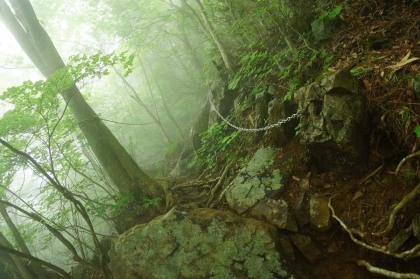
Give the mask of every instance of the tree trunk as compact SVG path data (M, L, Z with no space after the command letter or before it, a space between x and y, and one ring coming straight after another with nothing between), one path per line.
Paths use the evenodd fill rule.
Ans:
M160 206L164 206L164 193L161 186L143 172L106 126L102 122L97 115L87 103L76 86L74 86L70 89L61 93L62 98L66 101L88 143L100 163L120 192L132 193L137 201L143 201L144 198L152 198L161 197L162 199ZM15 13L13 13L10 9L5 0L0 0L0 16L2 20L14 36L24 51L45 77L48 77L56 71L65 67L65 65L48 35L38 20L29 0L8 0Z
M193 8L186 0L182 0L182 4L187 7L191 11L190 15L197 21L202 30L213 42L216 46L221 56L227 71L230 75L234 74L234 70L229 56L224 45L216 33L211 22L210 22L202 4L200 0L194 0L198 6L200 15L199 16Z
M169 136L162 123L159 115L156 108L154 113L148 107L142 100L140 97L140 95L134 88L120 72L116 69L114 69L116 73L120 78L123 81L124 85L128 87L133 94L134 95L128 95L142 108L143 108L152 119L154 123L158 126L164 137L166 144L170 144L172 141ZM146 75L147 83L150 86L149 82ZM152 95L151 89L149 86L150 95L151 93ZM154 102L154 98L152 101ZM156 105L155 103L155 109Z
M2 276L4 272L5 273L10 276L14 279L18 279L21 277L19 273L19 269L18 268L14 262L11 255L0 250L0 273ZM0 278L4 278L2 277L0 277Z
M34 274L32 274L30 268L26 265L24 261L18 257L13 255L10 255L10 257L21 277L21 278L26 279L32 279L39 278ZM5 247L12 248L12 246L9 241L5 238L3 234L0 232L0 245Z
M10 217L8 213L4 204L0 203L0 213L6 223L12 234L20 250L25 253L29 255L31 255L31 253L28 248L23 238L13 222ZM45 271L41 266L31 263L30 264L30 265L38 277L39 278L49 278L49 277Z

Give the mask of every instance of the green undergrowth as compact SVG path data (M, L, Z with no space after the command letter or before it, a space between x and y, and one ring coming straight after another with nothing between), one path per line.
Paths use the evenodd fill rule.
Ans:
M221 163L232 160L236 157L235 153L240 149L241 135L240 131L229 129L226 123L214 123L207 131L202 134L202 145L197 152L194 158L189 165L190 168L204 168L212 170L216 170Z

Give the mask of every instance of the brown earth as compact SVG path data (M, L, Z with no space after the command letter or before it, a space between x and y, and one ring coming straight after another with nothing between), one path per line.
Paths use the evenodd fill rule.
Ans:
M400 273L413 273L420 274L419 240L412 236L407 240L391 255L386 255L387 246L399 234L410 226L414 215L420 211L420 195L406 203L395 215L395 221L388 232L382 233L387 227L393 208L417 186L420 180L420 156L414 157L403 164L401 169L396 173L397 166L404 157L419 150L420 141L414 134L414 127L420 125L420 96L416 95L413 89L413 77L420 73L420 60L410 59L420 57L420 5L414 1L348 1L340 15L342 23L340 31L325 47L334 50L335 58L329 70L333 72L340 69L349 68L357 75L367 92L368 104L368 111L371 117L369 171L356 176L344 176L331 173L317 173L315 168L307 165L306 151L296 138L279 152L279 164L290 171L293 177L285 192L281 197L293 205L300 192L300 183L303 178L309 178L308 200L312 195L328 197L337 218L333 220L332 227L324 233L307 226L302 227L298 233L310 236L321 252L319 259L311 263L295 249L296 258L291 263L295 270L301 270L304 278L387 278L367 271L366 267L357 264L360 259L378 267ZM198 206L205 206L217 179L206 183L190 182L181 185L175 192L174 201L181 203L195 201ZM399 259L398 254L417 247L417 256L410 259ZM226 181L232 180L240 165L233 165L228 173ZM226 205L221 202L217 207L225 209ZM354 240L350 238L349 233L353 234Z

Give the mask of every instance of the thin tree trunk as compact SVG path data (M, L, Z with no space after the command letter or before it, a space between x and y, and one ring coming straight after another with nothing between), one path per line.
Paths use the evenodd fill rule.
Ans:
M32 279L39 278L34 274L32 274L30 268L26 265L24 261L18 257L13 255L10 256L10 257L17 268L20 275L25 279ZM0 245L8 248L13 249L11 243L6 239L4 235L0 232Z
M133 94L134 95L129 95L139 106L143 108L156 124L159 128L163 135L166 141L166 143L170 143L171 141L169 136L164 128L162 123L158 115L155 115L146 105L141 99L139 94L138 93L130 83L123 77L119 71L115 69L115 71L122 81L123 81L124 85L128 87Z
M66 271L52 264L40 259L16 250L7 245L5 245L0 241L0 251L3 251L13 256L10 257L15 257L20 260L20 258L28 259L29 260L38 263L55 271L64 277L64 278L73 279ZM28 277L32 279L35 277ZM0 232L0 239L1 237L2 236ZM20 279L24 277L19 277L19 279Z
M0 203L0 213L6 223L8 227L12 233L13 237L21 251L29 255L31 255L31 253L28 248L23 238L14 223L11 219L8 213L4 204ZM41 266L31 263L30 265L38 277L39 278L48 278L48 276L45 271Z
M76 86L74 86L70 89L60 94L68 104L70 109L77 121L80 128L87 140L90 147L100 163L120 192L128 193L132 193L137 201L143 201L144 198L152 198L161 197L162 200L158 208L164 208L164 192L161 186L142 171L133 159L87 103ZM25 52L45 77L48 77L56 71L65 67L65 65L50 38L38 20L32 7L28 0L8 0L13 8L15 13L11 11L5 0L0 0L0 16L2 20L14 36Z
M204 68L194 49L191 44L187 34L183 25L182 24L178 24L177 26L179 31L180 31L180 39L183 45L185 50L190 56L193 64L198 72L199 72L201 79L205 80Z
M163 105L166 112L168 116L172 122L175 126L182 140L185 141L185 138L179 125L175 118L171 112L167 104L166 99L163 92L161 88L158 84L155 85L157 86L160 96L161 96Z
M153 91L150 83L148 75L146 71L142 62L140 60L140 65L143 71L144 77L145 75L146 82L148 89L150 95L155 109L156 117L159 121L160 126L159 126L162 131L167 138L168 142L167 142L168 144L172 142L172 141L167 133L165 128L164 128L159 115L159 111L158 110L156 101L153 95Z
M21 279L22 276L21 276L19 272L19 268L17 267L10 254L1 252L1 249L0 252L0 268L5 272L7 271L10 276L15 279Z
M190 6L186 0L181 0L184 5L189 9L192 14L194 18L198 23L204 33L213 41L217 48L221 56L228 73L233 74L234 72L233 67L226 49L216 33L211 22L210 22L202 4L200 0L195 0L199 8L200 15L198 15L196 11Z

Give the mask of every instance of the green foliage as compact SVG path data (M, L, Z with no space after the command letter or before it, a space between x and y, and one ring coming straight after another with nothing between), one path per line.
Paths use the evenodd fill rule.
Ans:
M152 206L153 208L153 206L157 206L162 199L163 198L158 197L157 198L153 198L149 199L150 198L144 198L143 200L144 204L143 202L143 207L146 209Z
M0 120L0 137L6 140L16 148L26 152L38 162L41 166L57 183L78 194L78 198L82 199L89 213L95 217L106 218L111 209L119 209L128 203L131 197L125 197L117 198L114 205L114 199L110 195L113 191L105 177L89 160L83 153L86 149L86 141L78 130L76 121L67 109L67 104L59 94L75 85L101 77L109 74L109 67L121 65L125 76L131 72L133 57L124 52L119 54L115 53L107 54L100 53L90 56L84 55L72 57L66 68L57 71L46 80L33 82L28 80L19 86L10 87L0 95L0 99L12 105L12 109L6 112ZM66 199L45 181L39 187L40 195L36 197L39 202L37 211L61 230L71 227L68 220L74 220L75 216L74 209ZM28 162L0 145L0 185L10 185L16 170L28 168ZM20 230L26 240L31 243L39 232L46 230L39 224L28 223L21 224ZM42 236L46 246L48 239L52 239L50 233ZM87 191L92 196L87 196ZM39 174L44 179L46 178Z
M299 135L301 131L302 126L300 122L294 129L295 133L295 135Z
M330 19L334 19L340 14L343 9L343 7L342 5L338 5L331 10L323 12L319 18L320 19L326 19L324 18Z
M299 78L295 77L294 77L290 79L289 78L288 85L288 90L286 94L283 99L284 100L291 100L294 92L295 92L297 88L300 83L300 82Z
M134 201L134 198L132 194L126 193L117 193L119 194L114 197L115 198L115 202L112 208L113 211L119 213L117 212L121 212L123 209ZM106 207L102 209L105 210L109 209L110 208Z
M415 135L416 133L417 138L420 138L420 126L416 126L414 129Z
M71 56L67 69L70 76L72 78L76 81L80 81L92 78L101 78L104 76L109 75L109 67L117 65L121 65L123 69L123 76L126 77L132 72L133 68L134 54L128 55L127 51L125 51L118 54L118 53L113 52L109 54L103 54L102 52L92 55L77 55Z
M324 50L324 51L321 52L321 58L323 59L324 63L323 70L324 68L324 70L328 68L334 58L334 55L330 53L329 53Z
M240 70L236 73L232 81L230 82L229 87L231 89L235 89L242 80L250 78L256 79L265 76L269 72L273 65L275 61L270 60L270 54L266 51L259 51L257 50L246 54L242 57L240 62L241 66Z
M240 132L236 130L230 133L227 129L227 125L223 123L214 123L202 136L202 147L198 150L196 155L192 162L189 165L189 167L206 167L211 169L215 169L219 160L226 159L228 155L231 150L229 149L238 137Z
M402 125L405 129L406 133L408 131L406 130L410 127L411 123L411 113L410 109L404 106L400 111L399 113L400 115L400 120L402 124Z
M371 67L365 66L360 66L349 71L353 74L353 75L359 78L361 78L365 76L371 72L372 72L373 69Z
M414 182L417 177L417 172L413 170L409 169L407 170L405 170L402 172L404 180L407 182L405 183L412 184Z

